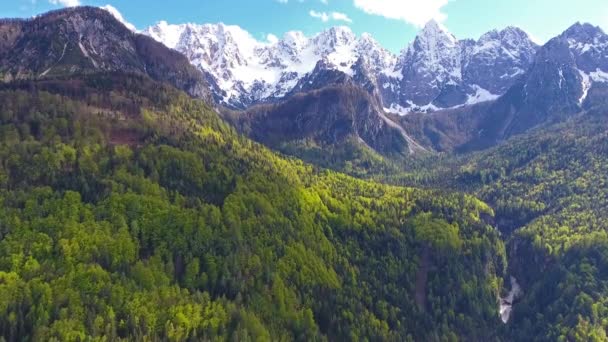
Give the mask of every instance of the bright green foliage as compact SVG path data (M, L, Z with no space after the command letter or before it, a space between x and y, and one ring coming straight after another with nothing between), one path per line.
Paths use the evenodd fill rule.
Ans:
M431 246L436 250L443 253L454 252L458 252L462 245L462 240L460 239L458 226L454 224L450 225L446 221L439 219L434 219L430 213L424 213L416 216L412 219L412 223L417 239Z
M242 137L218 118L208 107L169 88L136 76L92 75L82 79L6 86L28 90L0 90L0 293L0 334L8 340L326 340L484 340L493 336L498 320L496 297L506 264L503 246L496 231L483 220L491 215L491 209L472 196L381 185L326 171L318 171L296 160L288 160ZM420 255L430 245L433 249L428 256L425 307L417 306L414 298Z
M473 193L493 207L495 212L495 223L508 240L509 270L523 287L524 295L516 304L504 338L508 340L571 341L605 341L608 328L608 232L608 122L603 110L592 110L566 123L539 130L514 138L495 148L471 155L449 158L438 157L420 163L425 168L412 167L411 172L385 177L392 182L403 184L428 185Z

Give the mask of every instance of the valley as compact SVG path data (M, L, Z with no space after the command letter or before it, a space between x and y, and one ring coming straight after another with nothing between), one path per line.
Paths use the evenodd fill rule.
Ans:
M478 39L457 39L439 22L431 20L399 55L384 49L369 33L358 36L347 27L334 27L309 37L295 30L272 42L261 42L239 26L220 24L170 24L164 21L137 32L114 13L95 7L74 7L42 14L30 19L0 20L0 203L0 336L5 340L189 340L558 341L606 341L608 325L608 35L597 26L576 23L541 46L516 26L487 32Z

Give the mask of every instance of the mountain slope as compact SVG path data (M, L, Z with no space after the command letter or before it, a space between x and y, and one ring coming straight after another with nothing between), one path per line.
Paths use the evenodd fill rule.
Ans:
M297 156L304 157L293 148L301 144L320 147L328 155L332 155L332 151L346 144L358 149L367 150L371 153L376 153L396 157L425 152L424 148L411 139L401 127L386 117L377 101L364 90L351 82L342 78L343 74L335 71L334 75L347 83L337 83L320 89L296 94L276 104L254 106L243 112L233 112L225 116L238 129L253 139L273 148L293 153Z
M587 24L575 24L560 35L552 39L540 49L530 70L491 108L482 126L484 130L475 144L486 146L543 124L560 122L575 114L597 105L605 103L605 96L608 84L608 36L600 28Z
M383 340L433 340L457 336L472 340L488 339L499 323L496 296L505 265L498 233L482 221L492 210L471 196L387 186L314 169L296 160L287 160L240 136L203 103L142 76L114 74L92 74L66 79L4 83L0 92L0 234L0 290L4 294L0 308L0 334L8 339L33 340L102 338L113 339L273 339L336 340L363 338ZM425 254L424 267L419 271L419 256ZM458 290L472 286L474 292Z
M606 315L608 288L605 271L608 252L608 240L606 236L608 197L605 185L608 181L608 126L606 105L588 107L584 112L572 115L564 122L543 125L508 139L499 145L483 151L461 155L434 156L415 165L405 166L410 171L397 173L382 179L390 183L448 189L467 192L478 196L495 209L494 225L501 231L506 240L509 263L508 275L514 276L521 287L522 293L506 304L513 305L512 316L502 337L508 341L519 340L542 341L552 340L601 341L606 339Z
M156 80L170 83L195 97L209 98L209 90L202 74L192 66L186 58L178 53L165 47L146 36L135 34L118 21L107 11L92 7L77 7L50 12L29 20L5 20L0 22L0 79L7 81L18 79L35 79L49 77L66 76L88 72L112 71L131 72L145 74Z

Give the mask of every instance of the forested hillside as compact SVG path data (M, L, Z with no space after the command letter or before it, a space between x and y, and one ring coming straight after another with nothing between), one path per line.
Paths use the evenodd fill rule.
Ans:
M608 123L606 119L606 110L598 106L563 123L516 137L498 147L480 153L455 157L434 157L411 167L411 171L386 177L385 182L443 188L467 192L477 196L492 206L495 212L496 225L507 238L507 251L509 262L509 273L516 276L525 293L515 305L512 319L507 326L509 339L520 340L606 341L608 324L608 235L607 231L608 223Z
M260 43L237 25L157 24L140 34L109 4L104 8L73 7L23 19L0 19L0 341L594 341L608 341L608 36L599 27L577 23L539 48L524 31L513 27L490 31L478 40L458 40L437 22L431 20L399 57L385 50L367 34L359 38L348 28L336 27L309 38L297 31Z
M238 135L203 103L171 88L137 75L97 74L74 78L4 84L0 93L0 316L0 334L7 341L36 340L273 340L487 340L497 338L498 316L497 298L506 266L505 249L497 231L488 224L493 214L489 206L469 195L382 185L320 170L293 159L286 159Z

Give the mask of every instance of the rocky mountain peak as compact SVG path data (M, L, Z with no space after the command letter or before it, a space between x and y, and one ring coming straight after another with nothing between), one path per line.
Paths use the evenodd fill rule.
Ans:
M606 35L601 28L588 23L577 22L570 27L561 34L560 37L580 41L591 41Z
M442 25L431 19L424 27L414 40L407 50L402 62L405 68L413 69L416 73L428 71L442 73L447 68L455 68L459 62L459 51L458 40ZM417 70L421 68L427 70Z
M78 74L119 71L125 73L137 73L149 76L153 79L170 83L194 96L208 98L207 84L202 73L190 64L184 56L158 43L146 36L134 33L116 18L110 11L95 7L75 7L50 12L30 19L0 22L0 32L11 32L11 36L4 40L0 37L0 75L4 80L45 78ZM39 44L43 40L54 44Z
M337 26L322 32L313 38L313 43L317 51L322 54L328 54L340 49L347 49L353 46L356 42L357 38L350 28L343 26Z
M498 115L505 115L504 121L497 120L498 116L493 119L502 125L500 132L486 133L504 138L519 133L546 122L556 122L585 109L588 103L603 101L608 83L608 38L601 29L589 24L576 23L558 36L550 40L537 51L533 63L518 83L514 85L499 102L494 112Z
M279 41L279 44L294 50L295 51L301 51L308 43L308 39L303 32L299 31L290 31L285 33L282 40Z
M280 40L271 43L258 41L242 29L221 24L196 26L170 25L162 22L144 32L184 54L213 80L222 103L231 107L242 108L261 102L273 102L293 92L296 86L305 88L300 81L329 79L326 75L334 75L333 71L341 72L359 82L364 88L379 91L381 100L387 108L399 108L400 115L415 110L433 110L493 99L504 92L530 65L537 47L522 30L512 27L499 31L490 32L477 41L471 40L459 41L441 24L434 20L427 23L406 50L398 57L384 48L367 33L357 37L348 26L332 27L310 38L298 31L287 32ZM320 72L323 67L333 72L322 75L308 75ZM322 81L312 83L322 85Z
M417 39L431 44L435 42L438 42L455 45L458 41L454 35L448 31L446 27L433 19L427 22L416 38Z
M482 44L488 42L500 42L506 46L512 48L516 48L522 45L528 46L532 45L536 45L532 40L528 33L519 28L511 26L509 26L501 30L492 30L486 33L481 36L478 42Z

